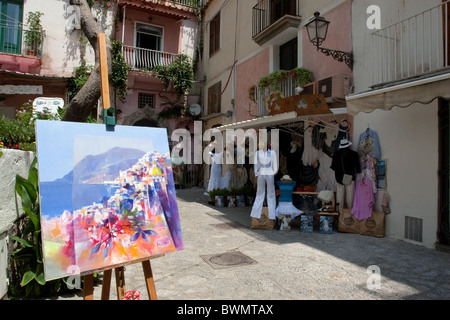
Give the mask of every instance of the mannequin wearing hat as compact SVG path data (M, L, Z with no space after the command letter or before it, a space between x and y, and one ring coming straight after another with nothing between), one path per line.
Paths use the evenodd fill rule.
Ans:
M256 196L251 213L251 217L260 219L267 186L267 199L269 219L275 220L276 214L275 216L276 203L275 186L274 177L278 170L278 162L276 153L269 148L265 150L266 144L262 141L258 144L259 150L255 153L254 164L254 171L257 182L257 191Z
M290 215L290 218L293 219L304 212L300 210L293 205L292 198L292 193L295 186L296 182L291 179L289 175L285 175L276 183L279 187L280 192L279 203L276 209L276 217L278 218L282 215Z
M346 139L342 139L339 146L339 150L334 153L331 166L330 168L334 170L337 184L336 191L336 202L339 206L340 209L344 208L344 200L345 198L345 203L348 209L352 208L354 192L354 181L356 177L356 174L361 173L361 171L358 153L349 147L353 144ZM345 181L344 175L351 175L351 181Z

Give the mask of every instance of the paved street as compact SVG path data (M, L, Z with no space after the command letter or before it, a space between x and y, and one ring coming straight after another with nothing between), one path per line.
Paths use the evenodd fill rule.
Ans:
M183 251L168 254L164 257L152 260L152 267L159 300L305 300L367 300L450 299L450 254L401 241L335 232L329 235L317 233L305 234L298 230L284 231L267 231L250 229L250 208L217 208L207 203L208 197L203 194L203 189L177 190L185 248ZM141 263L125 267L126 290L140 290L142 299L148 299ZM375 265L382 271L378 289L374 276L368 274L367 269ZM83 297L79 294L62 297L58 299L79 300ZM95 299L100 299L101 285L97 285L94 292ZM114 286L111 287L111 300L116 298Z

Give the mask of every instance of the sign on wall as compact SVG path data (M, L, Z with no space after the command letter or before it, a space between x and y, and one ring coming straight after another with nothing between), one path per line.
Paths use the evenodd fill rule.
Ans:
M43 86L41 85L36 86L26 85L0 85L0 94L43 94Z

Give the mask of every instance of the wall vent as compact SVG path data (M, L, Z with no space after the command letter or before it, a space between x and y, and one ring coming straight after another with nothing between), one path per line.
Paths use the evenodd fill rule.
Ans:
M404 234L405 239L412 240L418 242L422 242L423 228L423 219L406 216L405 217L405 236Z

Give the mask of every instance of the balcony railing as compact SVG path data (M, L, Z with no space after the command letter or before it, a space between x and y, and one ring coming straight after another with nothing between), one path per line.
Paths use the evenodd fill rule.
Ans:
M160 65L168 65L177 59L177 54L147 49L122 45L122 53L128 66L135 70L152 70L155 66Z
M168 1L180 4L188 7L197 8L201 8L203 4L203 0L168 0Z
M44 36L43 32L34 31L26 30L22 28L5 26L0 26L0 39L3 39L0 43L0 53L19 55L24 56L37 58L41 58Z
M253 7L252 14L252 36L253 38L262 32L283 17L287 15L299 17L300 15L300 9L299 0L264 0L259 2Z
M290 97L298 95L295 88L298 88L297 79L288 74L285 79L281 80L276 88L272 88L270 85L262 89L257 85L256 85L254 93L254 100L257 106L256 111L257 111L255 116L258 117L267 116L269 113L267 107L268 101L270 100L269 97L271 95L276 91L281 92L282 97ZM312 83L304 86L303 89L302 94L315 94L315 88Z
M372 35L373 69L373 82L374 86L389 82L398 81L418 76L425 73L429 73L438 71L449 66L449 39L450 41L449 26L450 0L421 13L373 33Z

